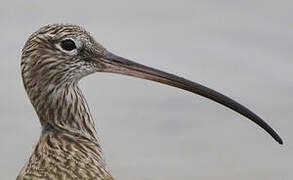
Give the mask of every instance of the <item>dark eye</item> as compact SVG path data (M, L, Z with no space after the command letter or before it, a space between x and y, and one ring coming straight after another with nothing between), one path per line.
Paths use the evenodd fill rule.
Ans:
M69 39L65 39L67 40L63 40L60 45L61 45L62 49L66 50L67 51L71 51L75 49L76 49L76 45L75 45L74 41L73 41Z

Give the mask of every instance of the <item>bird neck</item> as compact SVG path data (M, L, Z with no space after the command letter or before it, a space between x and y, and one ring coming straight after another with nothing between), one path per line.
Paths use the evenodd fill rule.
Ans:
M45 88L26 88L27 92L40 120L43 130L46 130L48 127L53 128L59 131L67 131L68 133L72 133L78 136L82 136L92 140L97 141L95 126L94 122L91 115L86 101L80 89L78 88L77 83L69 83L61 86L57 86L50 84Z

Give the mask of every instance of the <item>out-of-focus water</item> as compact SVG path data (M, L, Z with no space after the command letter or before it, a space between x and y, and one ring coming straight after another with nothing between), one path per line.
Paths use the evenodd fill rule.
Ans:
M24 91L20 76L20 57L21 49L29 35L43 25L50 23L71 23L84 26L96 39L111 51L122 56L133 59L141 63L174 73L213 88L239 101L250 108L262 117L280 133L286 145L280 146L264 131L238 114L211 101L187 92L148 81L111 74L95 74L82 80L80 84L87 98L92 111L108 165L116 179L123 180L135 179L148 180L177 179L270 180L288 180L293 178L293 123L292 119L293 115L293 20L292 1L186 1L151 0L147 1L103 1L78 1L3 1L0 7L0 50L1 54L0 71L1 82L0 121L0 179L14 179L30 155L40 133L40 126L35 113Z

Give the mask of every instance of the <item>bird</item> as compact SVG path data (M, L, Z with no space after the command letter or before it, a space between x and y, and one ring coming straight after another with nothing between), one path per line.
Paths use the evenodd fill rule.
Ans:
M149 80L182 89L207 98L223 105L237 112L255 123L262 128L276 140L279 144L283 144L281 137L268 124L252 111L234 100L212 89L178 76L153 68L138 63L114 54L109 51L99 43L81 26L72 24L49 24L40 28L31 35L26 42L22 50L20 67L23 84L26 92L41 124L41 133L30 157L16 178L18 180L55 179L79 179L110 180L114 179L106 164L103 154L101 144L98 139L94 121L85 98L78 85L79 80L90 74L103 72L120 74Z

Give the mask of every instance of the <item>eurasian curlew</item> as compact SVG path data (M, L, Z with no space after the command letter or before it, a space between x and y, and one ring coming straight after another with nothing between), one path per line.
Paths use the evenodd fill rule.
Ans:
M83 77L96 72L104 72L117 73L155 81L186 90L205 97L217 102L243 115L257 124L271 135L278 143L282 144L282 140L274 130L265 122L250 110L233 100L213 90L183 78L152 68L137 63L115 55L107 51L103 46L98 43L82 28L76 25L60 24L44 26L30 36L25 45L22 51L21 69L24 87L39 118L42 127L42 131L39 139L30 158L18 176L17 180L40 179L113 179L106 166L103 157L101 147L97 138L94 122L85 99L81 91L78 87L79 80Z

